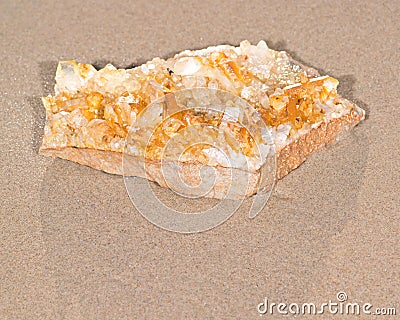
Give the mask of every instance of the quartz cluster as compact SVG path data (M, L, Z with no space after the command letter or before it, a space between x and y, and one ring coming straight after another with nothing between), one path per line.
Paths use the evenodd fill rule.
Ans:
M292 61L286 52L270 50L264 40L253 46L247 41L242 41L238 47L223 45L195 51L184 51L169 59L156 58L140 66L130 69L118 69L109 64L99 71L89 64L82 64L71 60L60 62L57 69L56 78L55 95L42 98L46 111L47 120L42 147L50 148L78 147L120 152L124 151L129 130L143 110L150 104L170 94L184 89L205 88L223 90L243 99L254 108L255 115L261 117L272 135L277 149L282 148L301 133L333 117L339 117L346 111L346 107L340 103L336 90L339 81L329 76L321 77ZM222 122L227 126L245 155L253 154L254 142L249 132L237 125L238 121L234 116L228 121L223 121L223 114L211 115L193 110L166 117L161 125L155 128L151 143L155 146L163 146L162 142L188 127L201 123L211 126L220 126ZM191 150L199 158L203 158L210 163L214 151L209 146ZM159 150L155 147L153 152L148 152L145 156L157 159Z

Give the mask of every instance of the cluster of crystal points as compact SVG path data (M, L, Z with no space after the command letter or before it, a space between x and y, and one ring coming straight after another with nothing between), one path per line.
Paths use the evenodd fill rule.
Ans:
M224 45L196 51L185 51L168 60L156 58L140 66L130 69L117 69L111 65L97 71L93 66L69 61L60 62L57 70L56 79L55 95L42 98L48 114L43 146L47 148L79 147L122 152L129 128L143 109L151 103L171 92L198 87L222 89L242 98L254 107L271 130L277 145L282 145L298 134L327 118L340 116L345 107L340 104L336 92L338 81L330 77L315 78L290 60L286 52L279 52L269 49L264 41L252 46L248 41L244 41L237 47ZM203 115L187 113L165 123L157 133L160 140L198 122L208 122L212 125L218 125L222 119L208 119ZM243 140L241 146L246 150L245 143L251 144L251 140L244 131L239 131L238 138Z

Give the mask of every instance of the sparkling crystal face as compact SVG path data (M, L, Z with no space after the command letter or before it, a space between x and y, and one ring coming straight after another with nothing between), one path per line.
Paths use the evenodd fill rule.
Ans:
M157 58L141 66L131 69L117 69L110 64L98 71L91 65L79 64L74 61L61 62L57 69L55 95L42 98L47 111L48 123L45 128L44 147L59 148L69 146L84 148L94 148L122 152L130 127L149 104L169 94L183 89L206 88L224 90L247 101L280 141L285 144L300 131L336 114L340 114L345 107L339 103L336 90L338 81L330 77L315 78L290 60L287 54L269 49L263 40L255 46L244 40L239 47L221 46L195 51L185 51L168 60ZM164 139L197 122L205 126L223 122L223 115L210 115L189 111L185 111L164 119L166 123L156 128L156 134L153 142L155 146L162 145ZM227 124L233 135L241 141L241 148L250 155L253 148L252 141L243 130L237 128L235 119ZM147 155L157 158L158 152L156 147ZM200 157L200 149L191 151ZM142 123L145 127L151 124Z

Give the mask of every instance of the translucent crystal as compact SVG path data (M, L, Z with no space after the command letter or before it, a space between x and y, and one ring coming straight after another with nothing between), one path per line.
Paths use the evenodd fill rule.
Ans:
M200 60L194 57L182 57L184 58L180 58L175 62L174 67L174 69L173 69L175 73L182 76L193 75L197 72L202 68L202 64Z

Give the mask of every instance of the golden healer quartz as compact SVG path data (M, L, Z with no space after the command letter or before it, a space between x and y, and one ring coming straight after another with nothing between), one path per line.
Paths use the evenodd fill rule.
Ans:
M92 148L122 152L130 126L135 122L140 112L156 100L178 90L196 88L207 88L224 90L244 99L258 112L267 125L283 143L290 140L302 129L306 129L323 120L340 115L346 107L339 103L336 90L339 81L329 76L320 77L315 70L302 68L291 59L285 51L280 52L269 49L264 41L252 46L248 41L244 41L237 47L223 45L195 51L184 51L167 60L156 58L140 66L129 69L118 69L109 64L99 71L89 64L82 64L71 60L60 62L57 69L55 95L43 98L47 118L43 146L49 148L75 147L84 148ZM166 119L163 124L155 128L152 139L153 150L151 156L157 158L158 151L157 146L162 147L167 139L188 126L200 123L216 126L221 124L222 116L209 116L192 110L178 113ZM238 140L245 154L251 154L254 142L248 132L233 121L227 123L230 131ZM195 147L191 152L197 152Z

